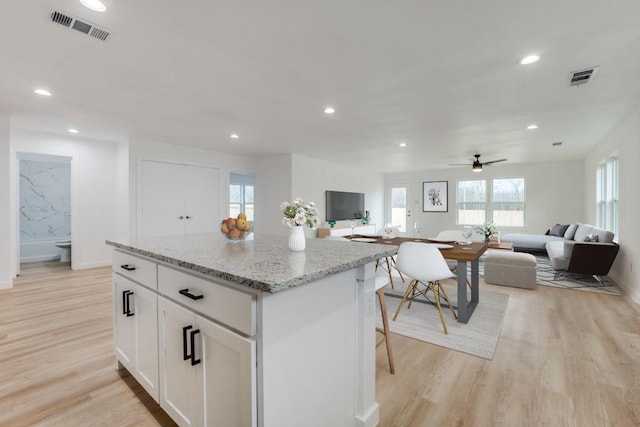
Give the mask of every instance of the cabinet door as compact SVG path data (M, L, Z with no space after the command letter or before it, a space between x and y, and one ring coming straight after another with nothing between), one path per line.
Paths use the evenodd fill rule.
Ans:
M220 204L220 186L219 169L203 167L185 166L185 185L183 191L185 203L185 232L190 233L213 232L218 230L220 219L221 221Z
M114 321L114 339L116 356L121 363L131 372L133 368L133 364L135 347L135 328L133 316L127 316L127 306L133 304L134 283L118 275L113 274L113 281Z
M133 313L135 329L135 345L133 373L138 381L154 399L157 403L159 401L158 362L157 294L141 285L136 285L134 289L133 301L133 305L130 309Z
M200 389L194 394L202 400L203 414L203 421L198 424L209 427L252 427L257 425L256 358L256 347L255 340L243 337L213 322L198 316L197 325L201 335L200 348L195 351L202 360Z
M142 161L140 178L141 182L138 206L138 236L151 236L183 234L185 225L184 212L184 197L183 192L185 176L184 165L149 161Z
M159 344L160 380L160 406L181 426L197 426L201 425L198 420L201 412L199 400L196 392L200 365L192 366L190 358L184 359L184 354L191 354L191 345L190 341L191 333L195 331L195 315L191 312L163 297L158 297Z

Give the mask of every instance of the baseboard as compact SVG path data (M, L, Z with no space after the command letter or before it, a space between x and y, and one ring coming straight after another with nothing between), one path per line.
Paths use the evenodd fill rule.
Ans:
M109 260L99 261L88 263L84 263L79 265L75 264L72 264L72 269L74 270L78 270L95 268L111 266L112 262L110 259Z
M0 282L0 290L9 289L13 288L13 284L12 280L8 280L10 281L4 281Z

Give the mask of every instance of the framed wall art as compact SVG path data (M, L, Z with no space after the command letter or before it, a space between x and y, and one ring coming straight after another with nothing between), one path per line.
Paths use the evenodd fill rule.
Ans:
M427 182L423 182L423 212L448 212L448 181L429 181Z

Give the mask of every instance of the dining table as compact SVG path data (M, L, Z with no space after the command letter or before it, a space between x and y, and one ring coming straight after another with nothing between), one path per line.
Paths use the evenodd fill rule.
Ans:
M457 261L457 306L458 322L467 324L479 301L479 259L488 248L488 244L481 242L461 242L436 239L407 237L394 237L359 235L346 236L346 238L354 242L400 246L403 242L419 242L437 245L444 259ZM470 265L470 296L467 290L468 262ZM388 274L391 275L391 269Z

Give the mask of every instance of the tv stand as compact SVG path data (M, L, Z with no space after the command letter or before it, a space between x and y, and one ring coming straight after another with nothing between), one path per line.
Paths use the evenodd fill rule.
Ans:
M350 226L346 225L342 225L331 228L317 228L317 238L323 238L329 236L347 236L351 235L352 230ZM354 234L375 234L377 230L375 224L358 224L354 229Z

